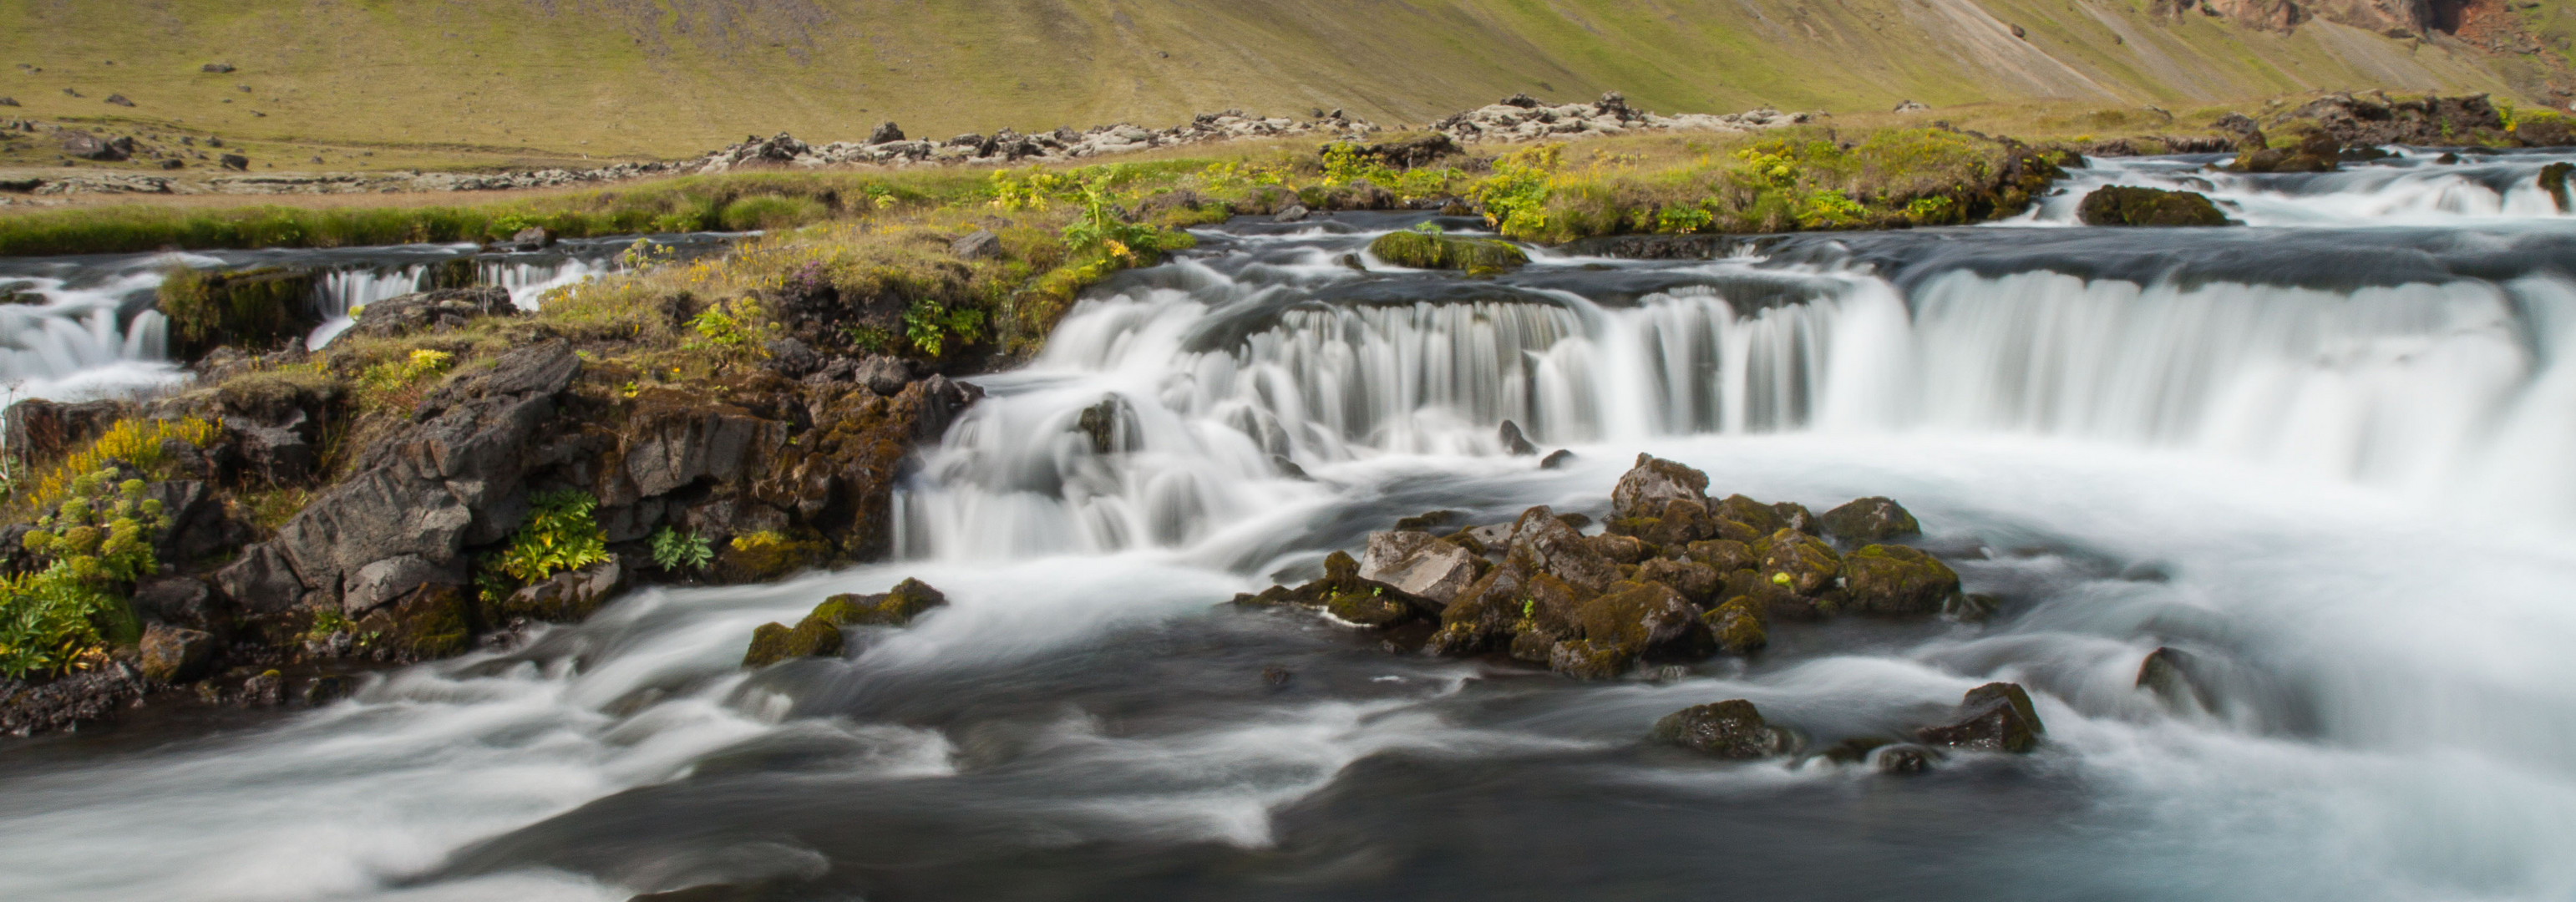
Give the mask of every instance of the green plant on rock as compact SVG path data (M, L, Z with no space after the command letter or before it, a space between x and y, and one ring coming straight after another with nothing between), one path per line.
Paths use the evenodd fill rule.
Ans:
M924 297L915 300L903 315L906 337L915 348L931 357L939 357L952 337L960 345L971 344L980 338L985 316L983 311L966 308L951 309L932 298Z
M1706 229L1714 222L1715 216L1706 209L1696 205L1670 205L1657 210L1656 221L1656 230L1660 232L1686 234Z
M666 571L704 570L713 558L711 543L703 536L666 525L651 537L651 555L657 566Z
M540 221L533 217L519 213L507 213L492 219L485 229L486 235L495 238L509 238L526 229L542 225Z
M733 301L713 304L690 320L690 327L700 337L684 344L687 349L712 349L735 356L754 358L765 355L765 344L777 330L776 325L767 321L764 308L757 298L744 297Z
M0 579L0 675L13 678L62 671L107 642L132 643L141 631L123 592L136 579L159 570L151 539L166 525L160 501L144 497L147 485L137 478L115 483L115 470L102 470L75 478L68 498L51 514L40 518L24 539L24 548L46 562L44 569Z
M371 406L388 406L403 399L406 394L425 380L448 371L453 365L454 357L452 353L430 349L414 349L404 359L384 361L371 366L361 373L358 382L361 393Z
M1542 236L1548 225L1546 205L1553 192L1555 176L1561 164L1563 144L1550 144L1513 152L1495 160L1492 174L1468 187L1468 196L1483 207L1487 222L1507 237L1534 238Z
M1077 187L1077 181L1069 174L1048 171L1041 167L1033 165L1022 171L997 170L989 177L990 206L1006 211L1034 210L1043 211L1055 200L1067 195Z
M531 512L497 560L495 569L523 585L536 583L560 572L578 569L608 559L605 535L594 519L598 501L591 493L573 489L561 489L536 494L531 499Z
M1149 225L1124 222L1112 208L1111 184L1115 177L1114 173L1096 177L1082 183L1079 188L1079 196L1084 208L1075 221L1064 228L1062 234L1068 246L1077 252L1102 254L1128 265L1138 265L1149 260L1166 247L1161 230Z

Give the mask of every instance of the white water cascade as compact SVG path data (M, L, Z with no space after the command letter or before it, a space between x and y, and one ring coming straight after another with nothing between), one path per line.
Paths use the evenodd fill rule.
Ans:
M318 350L353 323L351 311L380 300L430 289L440 271L453 262L338 269L326 273L317 287L317 307L325 321L307 338L307 346ZM546 292L605 274L613 268L611 260L566 256L532 259L513 257L470 259L475 284L509 289L514 303L522 309L535 310Z
M2392 156L2378 160L2344 162L2338 172L2305 174L2246 174L2221 171L2234 154L2133 158L2091 158L2039 204L2012 222L2022 225L2074 225L2080 200L2098 186L2117 185L2199 192L2211 198L2231 217L2256 226L2432 225L2569 216L2537 181L2542 168L2551 163L2576 159L2561 149L2453 154L2454 162L2441 162L2443 150L2395 147Z
M1545 445L1603 445L1691 435L1778 432L2020 434L2184 451L2260 463L2310 477L2377 486L2467 509L2576 523L2576 474L2552 463L2576 451L2576 366L2576 285L2557 275L2331 290L2220 282L2090 280L2042 271L1992 277L1952 270L1915 287L1912 305L1886 280L1851 270L1801 276L1816 301L1739 303L1724 286L1650 293L1631 305L1604 307L1567 292L1553 301L1287 307L1224 348L1200 348L1231 302L1276 291L1186 263L1198 290L1142 286L1076 309L1032 368L996 382L998 398L973 410L930 464L941 486L921 488L906 504L915 553L1019 554L1194 543L1207 528L1295 493L1287 473L1384 455L1501 453L1496 427L1508 419ZM1101 456L1076 428L1083 409L1110 396L1124 421L1119 445ZM1717 282L1778 279L1760 261L1739 259L1701 265Z

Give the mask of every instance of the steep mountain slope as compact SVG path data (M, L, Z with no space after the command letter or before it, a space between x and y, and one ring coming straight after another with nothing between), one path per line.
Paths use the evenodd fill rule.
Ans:
M2181 9L2164 0L1191 0L0 0L0 89L30 115L172 122L244 137L517 148L606 156L673 155L780 129L815 138L856 138L878 120L895 119L914 135L1180 119L1194 112L1233 107L1282 113L1337 107L1384 124L1415 123L1517 91L1563 100L1621 89L1640 107L1669 111L1727 111L1757 106L1875 110L1908 98L1938 105L2034 98L2174 104L2321 89L2472 89L2541 99L2564 62L2550 46L2491 46L2432 30L2444 8L2457 20L2463 5L2379 8L2408 0L2340 0L2365 14L2325 13L2372 29L2322 19L2283 0L2207 0ZM2567 0L2526 7L2482 0L2521 42L2562 14ZM2388 37L2387 16L2423 18L2430 37ZM229 74L200 71L207 62L239 67Z

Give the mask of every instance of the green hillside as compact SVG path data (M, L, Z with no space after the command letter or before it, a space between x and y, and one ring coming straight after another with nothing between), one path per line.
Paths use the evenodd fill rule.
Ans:
M840 0L0 0L0 91L36 118L104 117L258 140L490 148L575 157L676 156L780 130L819 140L859 138L873 122L892 118L916 136L1131 120L1154 125L1229 106L1279 115L1333 107L1385 124L1417 123L1521 90L1551 100L1585 99L1614 88L1647 110L1719 112L1764 105L1835 110L1883 109L1903 98L1944 105L2037 98L2169 106L2322 89L2471 89L2535 98L2558 59L2482 49L2456 38L2397 39L2319 20L2282 35L2199 14L2156 16L2142 0ZM2543 28L2563 21L2564 0L2511 12ZM239 67L226 75L199 71L213 61ZM133 100L131 109L103 103L111 93Z

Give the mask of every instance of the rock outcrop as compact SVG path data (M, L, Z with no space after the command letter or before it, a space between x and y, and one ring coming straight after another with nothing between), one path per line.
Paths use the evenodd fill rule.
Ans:
M1808 122L1812 118L1806 113L1786 113L1768 108L1723 115L1698 114L1660 115L1632 109L1619 92L1609 92L1593 103L1546 104L1523 93L1489 105L1438 120L1428 127L1458 143L1510 142L1620 135L1641 131L1688 130L1747 132Z
M1683 709L1658 720L1652 730L1653 737L1723 759L1750 760L1782 754L1790 748L1790 737L1786 732L1767 723L1752 702L1740 698Z
M2229 218L2204 195L2195 192L2124 186L2104 186L2087 194L2077 209L2079 218L2085 225L2104 226L2221 226L2242 224ZM2246 158L2253 159L2273 151L2258 151Z

